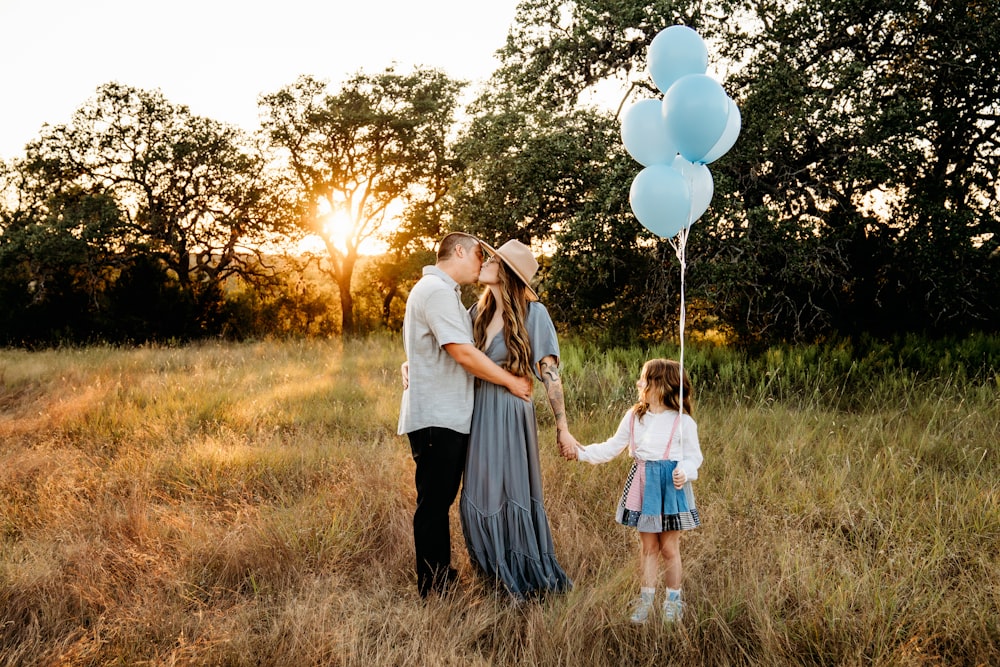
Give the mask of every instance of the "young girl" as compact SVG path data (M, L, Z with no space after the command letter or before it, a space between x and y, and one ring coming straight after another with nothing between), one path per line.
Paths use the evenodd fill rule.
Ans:
M703 459L697 433L697 426L691 415L691 387L686 372L683 377L683 407L681 403L681 368L675 360L651 359L644 364L637 386L639 400L624 416L614 436L605 442L582 447L562 446L562 454L568 458L597 464L610 461L627 448L634 459L616 513L616 521L637 528L641 543L640 558L642 589L631 616L632 623L645 623L654 604L659 562L663 562L667 591L663 606L664 622L680 621L683 609L681 594L682 569L679 543L681 531L699 527L700 521L691 486Z

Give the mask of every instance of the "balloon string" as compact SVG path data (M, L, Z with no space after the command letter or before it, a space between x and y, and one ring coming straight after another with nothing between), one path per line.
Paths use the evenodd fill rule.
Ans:
M679 243L676 250L680 266L680 302L679 333L680 349L679 358L680 376L679 381L680 387L679 400L680 398L679 412L683 413L684 399L684 352L686 316L685 291L686 256L686 245L690 224L690 219L688 225L682 229L678 236ZM683 442L683 422L680 421L678 432Z
M676 244L673 238L668 239L675 252L680 265L680 301L679 324L679 341L680 345L679 360L679 413L683 413L684 400L684 335L686 323L685 285L686 263L686 246L691 223L691 211L689 208L687 223L678 234ZM678 424L679 437L683 440L683 421ZM689 190L690 186L691 177L689 177Z

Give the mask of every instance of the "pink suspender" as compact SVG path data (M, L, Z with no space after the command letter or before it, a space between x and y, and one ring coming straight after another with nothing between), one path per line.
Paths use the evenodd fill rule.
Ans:
M673 439L675 433L681 416L679 412L674 421L670 435L668 439L667 446L662 456L662 459L667 459ZM630 455L635 456L634 430L635 418L634 409L631 413L629 444Z

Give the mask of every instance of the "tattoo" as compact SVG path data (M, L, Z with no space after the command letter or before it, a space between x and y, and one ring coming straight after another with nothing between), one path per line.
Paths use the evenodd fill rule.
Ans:
M560 380L560 376L558 366L542 363L541 365L543 381L546 384L557 382Z
M560 425L566 418L564 403L564 398L558 366L558 362L554 360L554 357L547 357L539 362L540 375L546 388L547 393L556 423L557 429L557 436L562 429ZM547 361L552 358L554 361Z

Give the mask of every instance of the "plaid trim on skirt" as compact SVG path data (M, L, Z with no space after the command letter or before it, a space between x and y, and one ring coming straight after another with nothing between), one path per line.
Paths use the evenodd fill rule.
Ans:
M678 462L670 460L659 460L655 461L633 460L616 513L616 521L624 525L634 527L641 532L657 533L671 531L695 529L701 525L700 519L691 484L687 482L678 490L673 485L672 474Z

